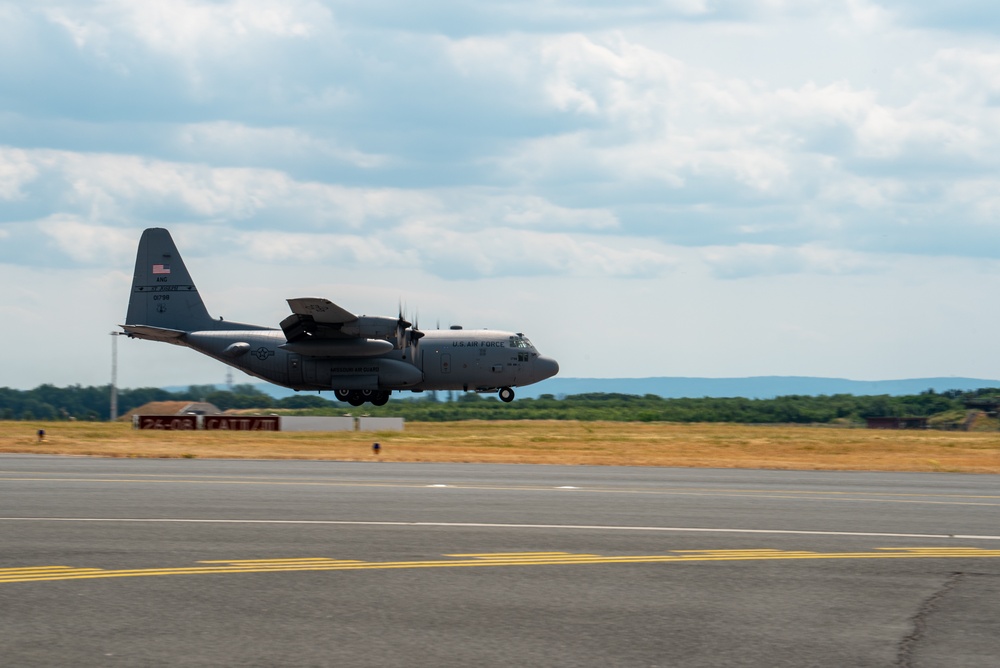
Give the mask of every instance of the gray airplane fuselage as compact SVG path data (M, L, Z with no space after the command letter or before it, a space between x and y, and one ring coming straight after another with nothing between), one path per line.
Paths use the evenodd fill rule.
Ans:
M555 361L543 356L521 335L505 331L453 329L425 331L414 353L411 348L395 349L383 355L368 357L324 357L308 356L281 348L287 342L284 333L277 329L187 331L186 336L171 341L191 348L252 375L292 389L320 391L337 389L370 390L472 390L485 391L534 383L554 375L558 368Z

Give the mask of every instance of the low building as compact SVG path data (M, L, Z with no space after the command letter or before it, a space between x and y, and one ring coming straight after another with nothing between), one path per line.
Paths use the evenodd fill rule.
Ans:
M982 411L993 416L1000 414L1000 398L992 396L990 397L979 397L967 400L963 402L965 407L970 410L978 411Z
M155 401L131 410L119 419L123 421L131 421L133 415L148 415L171 416L194 415L216 415L222 413L215 405L205 402L175 401Z
M921 417L909 416L907 417L870 417L866 418L867 428L872 429L927 429L929 417Z

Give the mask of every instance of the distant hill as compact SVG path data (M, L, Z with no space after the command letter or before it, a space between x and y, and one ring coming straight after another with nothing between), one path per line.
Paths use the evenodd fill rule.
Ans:
M813 396L847 394L859 396L874 395L913 395L932 389L937 392L952 390L973 390L986 387L1000 387L1000 380L975 379L954 377L867 381L832 378L788 376L762 376L739 378L704 378L670 377L595 379L587 378L552 378L532 386L516 389L519 397L536 397L542 394L567 395L596 392L645 395L650 394L666 398L739 397L758 399L768 399L780 396L797 395Z
M562 396L590 393L651 394L667 398L734 397L764 399L792 395L818 396L823 395L846 394L860 396L885 394L894 396L913 395L932 389L937 392L1000 387L1000 380L977 379L960 377L923 378L894 380L866 381L832 378L788 376L762 376L739 378L658 377L644 378L552 378L530 386L516 388L517 398L536 398L543 394ZM294 391L266 383L254 384L258 390L278 399L299 394ZM181 386L163 388L173 392L188 389ZM332 393L322 393L324 397L333 400ZM217 385L217 389L225 389L224 385Z

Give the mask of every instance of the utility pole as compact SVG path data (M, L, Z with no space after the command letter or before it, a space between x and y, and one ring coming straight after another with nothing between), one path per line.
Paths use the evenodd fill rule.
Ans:
M117 385L117 337L122 333L115 331L109 333L112 338L112 354L111 377L110 400L110 421L115 421L118 416Z

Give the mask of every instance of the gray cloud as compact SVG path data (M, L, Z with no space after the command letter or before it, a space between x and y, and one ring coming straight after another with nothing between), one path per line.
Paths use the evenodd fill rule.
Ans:
M955 48L945 44L891 74L891 94L852 81L852 70L836 82L775 86L694 62L651 37L655 25L683 24L708 36L743 26L745 31L765 31L770 22L838 20L830 41L848 25L858 32L842 44L933 13L930 5L852 4L706 3L689 0L659 3L497 3L479 6L450 2L374 8L367 3L251 0L136 4L110 0L93 3L45 2L30 6L1 4L0 115L0 210L9 261L31 263L61 251L42 244L23 254L12 250L21 240L36 239L29 226L52 220L125 228L151 224L198 224L236 231L281 229L304 235L383 235L383 252L448 276L583 272L649 276L672 266L666 254L637 259L649 245L737 249L712 256L715 275L735 277L753 273L745 248L787 248L778 258L800 257L802 247L842 252L997 257L993 196L984 185L997 176L1000 135L997 47ZM458 253L406 252L393 239L419 245L423 239L447 238ZM519 261L492 262L488 230L504 230L514 244L502 246ZM541 258L517 249L539 246L538 234L568 250ZM601 248L617 248L629 261L585 260ZM786 261L787 271L812 271L823 263ZM336 259L348 263L371 262L359 251ZM585 234L604 241L597 247L564 235ZM983 4L965 3L968 12L987 11Z

